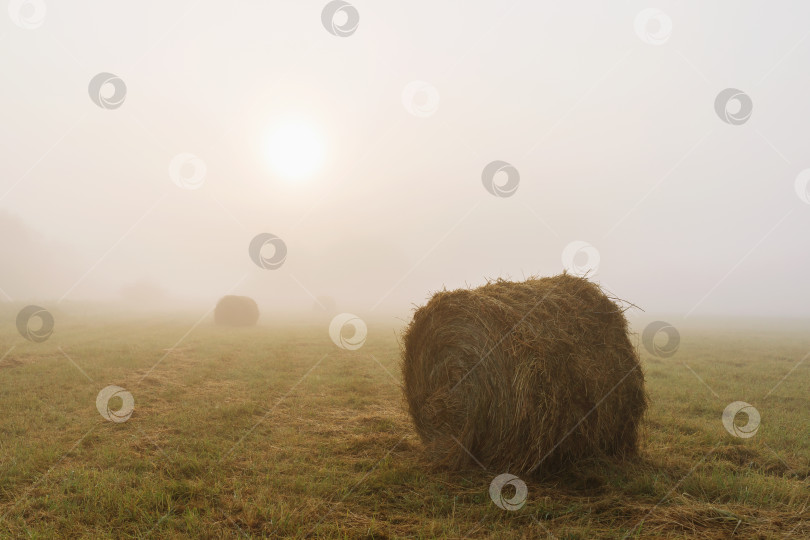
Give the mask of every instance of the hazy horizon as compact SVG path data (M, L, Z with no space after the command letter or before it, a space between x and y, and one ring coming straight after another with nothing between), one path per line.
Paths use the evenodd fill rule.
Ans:
M810 224L810 194L801 192L801 171L810 168L810 111L806 20L810 6L796 2L780 6L733 2L684 6L675 2L563 5L411 2L393 5L353 1L361 20L347 38L325 31L321 15L326 2L272 4L264 2L125 5L93 1L78 7L49 3L42 23L26 29L4 16L0 32L7 83L0 88L3 100L0 246L7 259L0 269L0 300L41 303L51 310L82 303L114 304L140 309L197 309L227 294L251 295L266 313L306 313L319 296L334 298L337 311L405 317L437 289L482 285L487 279L553 275L572 264L590 263L588 243L599 260L593 278L614 294L644 309L644 317L810 317L810 289L803 285L810 259L800 240ZM263 232L282 238L288 254L277 269L260 268L247 253L252 239ZM519 186L510 196L496 196L482 185L482 172L494 160L510 164L519 174ZM714 105L719 93L737 88L752 99L753 113L737 125L722 121ZM91 81L100 73L115 74L127 87L122 102L102 107L88 94ZM660 8L673 26L636 28L640 12ZM195 164L205 163L200 185L176 185L178 170L187 180ZM111 89L102 87L95 99L109 98Z

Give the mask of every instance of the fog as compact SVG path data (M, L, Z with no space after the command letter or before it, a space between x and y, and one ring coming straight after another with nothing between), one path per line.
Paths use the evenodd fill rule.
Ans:
M338 312L404 317L435 290L482 284L489 278L556 274L573 265L650 315L803 317L810 314L810 255L805 238L810 227L810 196L800 173L810 167L810 47L807 3L720 2L684 4L679 2L355 2L360 24L339 36L346 14L336 13L337 30L329 31L322 21L325 2L48 2L44 16L23 2L11 2L9 17L0 17L1 114L0 237L0 300L7 302L39 302L55 310L81 302L139 309L205 309L226 293L253 296L265 313L308 313L319 296L333 299ZM286 245L286 259L276 268L262 268L249 255L250 240L262 233L274 234ZM752 113L735 124L745 100L728 104L729 124L716 108L717 95L731 87L751 97ZM489 192L481 174L493 160L509 163L520 176L513 194L502 172ZM92 95L91 82L100 73L112 73L126 85L120 96L109 84ZM647 8L660 9L668 21L636 19Z

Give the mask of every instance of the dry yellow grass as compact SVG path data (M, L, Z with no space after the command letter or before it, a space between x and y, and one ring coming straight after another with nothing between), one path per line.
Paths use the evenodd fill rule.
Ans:
M229 329L203 323L142 380L143 376L194 323L193 319L177 321L64 320L49 341L39 344L25 342L12 330L0 330L2 353L15 346L0 364L0 537L151 538L218 537L431 538L546 538L621 538L802 538L810 535L810 428L807 413L810 386L807 363L799 366L767 398L763 398L810 348L810 339L802 333L701 330L686 332L678 356L664 361L642 353L651 400L637 462L595 459L543 480L526 479L529 494L525 506L516 512L503 511L491 502L487 487L499 470L430 471L403 402L397 372L399 349L390 322L370 322L368 342L356 352L336 349L323 325ZM737 399L755 404L762 414L762 425L755 438L743 440L728 435L719 419L724 406ZM98 390L113 383L133 393L136 410L126 423L104 421L94 406Z

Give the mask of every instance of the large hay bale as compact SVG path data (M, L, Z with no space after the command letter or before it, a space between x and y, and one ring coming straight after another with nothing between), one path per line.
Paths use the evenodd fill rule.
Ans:
M228 295L221 298L216 305L214 313L214 320L215 324L225 326L252 326L256 324L259 317L259 310L255 301L249 297Z
M402 369L406 402L431 464L458 469L476 465L470 454L483 465L498 472L546 472L585 457L600 455L631 455L636 452L639 424L647 406L644 377L635 348L630 342L624 311L593 282L564 273L559 276L515 282L499 280L475 289L437 292L426 305L418 309L404 334Z

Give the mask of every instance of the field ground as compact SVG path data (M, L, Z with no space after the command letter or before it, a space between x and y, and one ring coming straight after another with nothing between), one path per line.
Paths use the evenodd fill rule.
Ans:
M523 509L512 512L499 509L487 494L491 480L503 471L432 472L422 461L419 441L404 410L399 388L397 321L370 324L368 341L359 351L340 350L330 340L325 324L220 329L205 321L171 350L193 325L194 320L62 322L48 342L31 344L17 334L12 318L4 317L0 332L0 449L0 537L169 538L194 537L493 538L806 538L810 536L810 361L797 365L810 349L810 334L796 331L682 330L680 351L670 359L656 359L642 351L651 401L639 461L582 463L574 470L543 480L525 478L529 496ZM752 439L735 438L724 429L720 416L727 404L739 400L753 404L761 414L761 427ZM124 423L107 422L96 409L96 395L107 385L119 385L134 395L135 413Z

